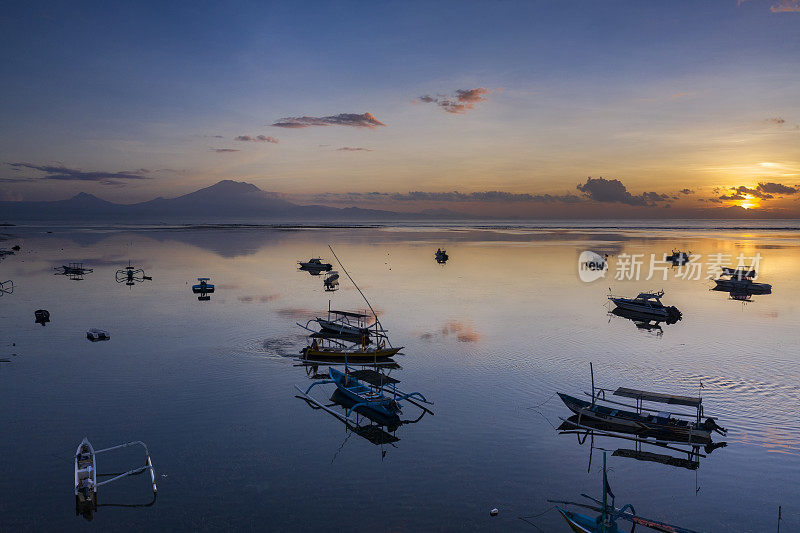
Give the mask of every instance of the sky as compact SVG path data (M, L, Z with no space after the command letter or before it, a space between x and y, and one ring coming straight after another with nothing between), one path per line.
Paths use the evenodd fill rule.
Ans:
M491 215L568 217L573 213L646 213L667 217L718 214L722 216L800 216L800 0L750 0L646 2L292 2L278 3L142 2L111 6L105 2L19 2L4 7L0 18L0 200L57 200L85 191L111 201L129 203L181 195L224 179L243 180L297 202L411 211L440 208Z

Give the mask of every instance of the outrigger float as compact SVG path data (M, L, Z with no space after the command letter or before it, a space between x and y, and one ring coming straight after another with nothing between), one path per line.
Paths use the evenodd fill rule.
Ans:
M633 505L627 504L620 508L615 507L615 497L607 480L606 452L603 452L603 496L601 501L584 494L580 494L590 500L593 504L565 501L548 500L548 502L558 504L555 508L565 520L572 530L578 533L623 533L618 525L617 520L625 520L633 524L631 531L638 525L662 532L669 533L696 533L698 532L659 521L637 516ZM601 513L595 517L567 510L559 505L570 505L592 510ZM607 503L610 495L611 503Z
M90 520L92 511L96 511L98 507L98 487L131 475L137 475L149 469L154 497L157 495L157 486L155 480L155 474L148 448L142 441L134 441L98 450L94 449L86 436L79 445L75 454L74 485L76 515L82 514ZM103 474L98 474L96 457L98 454L135 445L141 445L145 451L145 465L114 476L110 479L98 482L97 478Z
M707 417L703 420L702 398L649 392L621 387L615 390L595 387L593 369L590 362L592 378L592 391L583 393L591 397L591 402L558 392L558 394L567 407L577 415L579 425L583 417L640 431L650 431L667 435L687 443L705 444L711 442L712 431L724 436L728 431L717 424L715 418ZM644 401L693 407L697 410L694 415L648 408L643 406ZM611 392L616 396L634 399L635 405L605 399L605 392ZM601 405L600 401L611 405ZM630 409L622 409L617 406Z

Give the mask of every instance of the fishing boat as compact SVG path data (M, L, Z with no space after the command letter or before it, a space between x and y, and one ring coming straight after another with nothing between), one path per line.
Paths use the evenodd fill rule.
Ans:
M634 430L645 430L670 435L675 438L688 442L706 443L711 441L711 435L714 431L724 436L728 431L717 424L715 417L707 417L703 420L702 398L650 392L621 387L614 390L594 386L593 369L590 365L592 376L592 394L584 393L592 399L585 400L559 392L559 396L568 408L581 418L586 418L630 428ZM668 411L644 407L643 402L659 403L692 407L697 411L693 414ZM605 399L605 392L611 392L616 396L634 399L635 405Z
M206 295L204 294L214 293L214 285L209 283L210 278L197 278L199 283L192 286L192 293Z
M371 360L375 361L389 358L400 352L403 347L393 347L388 338L388 332L383 327L370 303L345 268L331 246L328 247L344 273L353 284L369 308L371 314L332 310L329 303L327 319L317 317L308 321L305 325L298 322L297 325L311 333L308 337L309 345L300 351L302 358L320 361L330 361ZM312 322L316 322L321 329L315 330L309 327ZM373 323L368 323L369 318Z
M666 306L660 301L664 294L664 290L654 292L644 292L640 293L634 298L626 298L622 297L608 296L608 299L614 303L617 307L623 309L660 317L676 321L681 319L682 315L680 311L674 306Z
M74 263L69 263L60 267L55 267L56 270L60 269L63 271L59 274L68 275L81 275L93 272L93 269L85 267L84 268L83 263L72 262Z
M78 447L75 456L74 483L76 514L80 514L86 511L97 510L97 480L95 452L88 438L84 438Z
M665 261L669 261L675 265L682 265L690 261L691 252L684 252L677 250L673 249L672 254L668 255L665 254Z
M439 248L435 253L435 259L439 264L445 263L449 259L449 255L447 254L446 250Z
M298 261L301 270L318 271L328 271L332 270L332 264L328 263L323 263L321 258L312 258L307 261Z
M99 341L106 340L110 340L110 335L108 331L96 328L90 328L86 333L87 339L94 342Z
M753 268L738 269L734 269L723 267L718 278L713 280L717 288L725 290L735 290L741 292L748 292L752 294L767 294L771 293L772 286L770 284L757 282L752 280L758 276L756 272Z
M669 533L698 533L691 530L656 520L648 519L637 515L633 505L627 504L620 508L615 506L615 496L612 491L607 478L607 463L606 452L603 452L603 492L602 501L583 494L581 494L593 503L589 504L576 502L547 500L556 504L555 508L575 533L623 533L618 524L618 520L624 520L633 523L631 531L638 525L662 532ZM601 514L594 517L564 509L563 505L570 505L592 510ZM611 503L607 503L610 495Z
M150 474L154 498L157 493L157 486L155 480L155 473L147 446L142 441L133 441L98 450L94 448L86 436L79 445L75 454L74 487L76 505L75 509L76 515L81 514L89 520L92 516L92 511L98 510L98 487L105 485L131 475L139 474L147 470ZM104 475L113 477L103 481L98 481L98 477L103 475L97 472L96 456L102 453L140 444L145 449L145 465L121 473Z

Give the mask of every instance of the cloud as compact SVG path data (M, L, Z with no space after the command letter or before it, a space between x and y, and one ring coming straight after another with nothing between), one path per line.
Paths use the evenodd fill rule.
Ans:
M238 152L241 151L237 149L223 148L213 149L213 148L209 150L216 152L217 153L227 153Z
M280 141L277 138L270 136L259 135L252 137L248 135L241 135L234 137L234 141L251 142L267 142L276 144Z
M765 193L778 194L795 194L800 192L799 188L772 182L759 182L757 188L760 192L761 191Z
M687 195L695 193L694 192L694 190L687 188L685 188L681 190L680 193Z
M6 163L15 170L30 169L45 173L45 175L39 178L30 178L34 179L64 181L90 181L99 182L105 184L120 184L122 180L135 180L152 179L144 175L150 172L146 169L140 169L133 171L112 172L96 171L86 171L68 168L64 166L46 165L36 165L28 163Z
M346 113L331 116L319 117L312 117L308 116L298 117L290 117L282 118L271 125L275 127L288 128L304 128L312 126L326 126L333 125L355 127L364 127L372 129L378 126L385 126L385 124L379 121L369 111L362 114Z
M342 147L335 150L338 151L348 151L352 152L357 151L365 151L370 152L374 150L362 147L349 147L345 146L347 147Z
M456 90L454 95L449 95L439 94L435 96L426 95L418 97L414 102L429 103L434 103L449 113L458 114L464 114L468 110L474 109L475 104L489 99L485 97L489 92L487 88L479 87L474 89L460 89Z
M666 202L670 200L669 195L652 192L645 192L639 195L635 195L631 194L620 180L616 179L608 180L602 177L596 178L589 177L584 185L578 184L576 187L579 191L583 192L586 197L597 202L614 202L621 203L633 206L654 206L659 202Z
M747 199L743 196L739 194L733 194L729 195L721 195L718 200L743 200Z
M776 124L778 125L783 124L787 121L781 117L772 117L770 118L765 118L764 121L766 123Z
M787 12L800 12L800 0L779 0L776 4L770 7L770 11L774 13Z

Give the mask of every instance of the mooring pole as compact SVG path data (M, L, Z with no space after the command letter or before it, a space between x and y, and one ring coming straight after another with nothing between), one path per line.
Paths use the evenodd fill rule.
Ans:
M594 382L593 365L591 361L590 363L591 384L592 392L592 405L594 408L595 402L595 389Z

